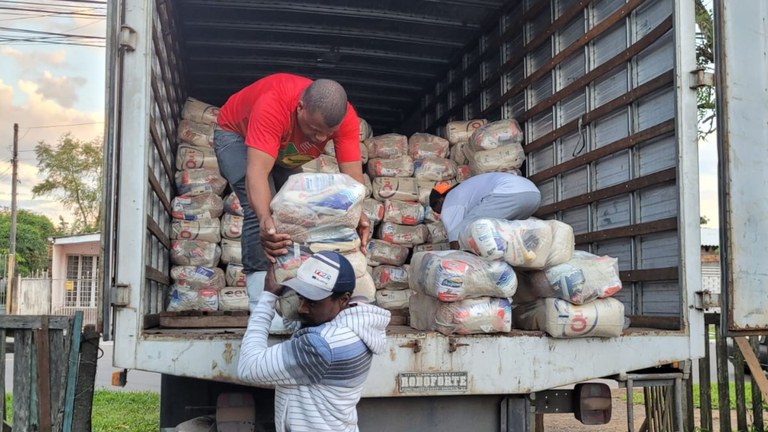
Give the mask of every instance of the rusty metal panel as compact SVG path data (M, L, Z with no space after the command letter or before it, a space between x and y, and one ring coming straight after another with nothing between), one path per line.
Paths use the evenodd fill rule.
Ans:
M725 301L723 325L731 335L768 330L768 273L765 269L768 238L768 201L765 196L768 177L765 164L768 159L768 130L766 123L768 111L768 3L761 0L731 2L715 1L718 119L718 149L720 153L720 213L723 287Z

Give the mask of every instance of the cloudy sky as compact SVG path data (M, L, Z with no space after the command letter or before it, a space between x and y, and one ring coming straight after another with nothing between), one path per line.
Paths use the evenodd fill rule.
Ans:
M50 33L97 37L103 37L105 30L104 14L106 6L98 0L0 0L0 207L10 206L12 125L17 122L20 128L18 206L47 215L56 223L60 214L70 221L72 216L54 200L48 197L32 198L31 189L39 180L33 148L40 140L53 144L65 133L70 132L78 139L90 140L103 134L104 74L104 48L67 45L59 43L81 43L103 46L103 40L90 38L66 39L58 38ZM709 218L709 226L718 226L716 168L717 164L714 141L701 144L701 214ZM43 43L39 38L46 38L59 44Z
M87 140L103 135L104 71L104 43L103 39L63 37L49 33L97 37L103 37L105 30L105 5L94 1L81 2L53 1L14 1L0 1L0 207L9 207L11 198L11 166L13 134L13 123L19 123L19 160L18 207L47 215L56 223L60 214L70 221L72 216L54 200L48 197L32 197L31 188L40 181L33 149L38 142L56 143L62 134L69 132L78 139ZM83 43L100 47L69 45L72 43Z

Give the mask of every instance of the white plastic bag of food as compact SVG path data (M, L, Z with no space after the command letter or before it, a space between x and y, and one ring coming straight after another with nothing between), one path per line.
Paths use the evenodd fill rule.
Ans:
M397 158L407 154L408 150L408 141L406 136L394 133L381 135L368 138L363 141L367 149L369 159L386 159Z
M512 314L510 301L505 298L499 298L485 297L448 303L442 302L433 297L416 292L411 295L409 300L410 320L411 327L423 331L437 331L445 335L456 334L481 334L507 332L511 331Z
M462 248L473 252L478 255L491 259L502 259L516 268L529 269L543 269L549 266L561 264L563 259L569 259L573 251L572 228L566 224L555 220L545 221L533 218L524 220L512 221L501 219L479 219L466 226L459 235L459 242ZM554 238L554 233L558 233L558 239Z
M475 119L467 121L453 121L446 124L446 137L452 146L464 142L468 142L470 137L476 129L486 125L488 122L484 119Z
M205 193L211 192L219 196L222 194L228 182L217 172L205 169L193 169L176 172L175 179L178 195L199 195Z
M382 240L392 243L412 247L421 244L426 243L429 235L429 231L424 224L412 226L400 225L389 222L382 222L377 231L377 237Z
M205 148L213 148L213 143L214 129L213 125L205 124L187 120L180 120L177 130L177 137L180 142L189 144L196 147Z
M467 151L468 165L471 173L475 175L483 173L494 172L505 172L520 175L520 169L525 159L525 155L522 146L516 143L494 149L474 152Z
M235 193L231 192L224 200L223 204L225 213L233 215L238 216L244 216L244 212L239 199Z
M403 310L408 308L409 304L409 299L412 294L412 291L407 289L401 290L380 289L375 294L376 305L388 310Z
M419 202L410 202L394 200L387 200L384 204L384 212L383 221L403 225L414 225L421 224L424 220L425 215L424 208Z
M356 284L350 300L351 302L368 303L374 303L376 299L376 289L371 275L364 271L362 276L356 278Z
M212 219L219 218L223 211L223 203L221 197L211 192L193 196L189 195L183 195L173 198L171 205L173 218L183 220Z
M549 267L542 271L532 272L529 277L534 291L551 291L554 296L568 301L574 304L586 304L598 298L604 298L612 296L622 288L622 283L619 276L618 259L607 256L598 256L582 251L575 251L571 260L565 263Z
M426 133L414 133L408 140L408 155L415 160L423 159L428 157L447 158L449 151L449 143L446 139Z
M418 194L418 202L423 205L428 206L429 204L429 197L431 192L434 187L438 182L429 180L417 180Z
M428 242L433 243L441 243L448 242L448 235L447 231L445 227L441 221L425 224L429 232Z
M335 157L323 154L321 154L316 158L302 165L301 166L301 171L305 173L329 173L331 174L340 172L338 163Z
M388 199L404 201L419 201L418 189L416 180L412 178L400 178L380 177L372 179L373 197L378 200L383 201Z
M296 276L297 271L301 264L309 258L313 253L308 246L298 246L300 247L289 247L287 254L275 257L277 262L274 264L275 274L275 278L278 284ZM298 245L294 243L294 246Z
M409 287L409 277L408 272L404 266L398 266L383 265L373 268L372 275L374 283L377 289L402 290Z
M243 266L239 264L228 264L226 268L226 274L225 272L226 282L226 286L235 287L246 287L246 279L245 274L243 271Z
M171 263L175 265L188 266L216 267L220 260L222 251L218 244L214 243L197 240L183 240L179 239L172 241L171 245L170 256Z
M458 165L466 165L469 161L466 155L465 149L468 145L468 142L460 142L452 147L451 152L450 159Z
M169 296L169 302L167 310L171 312L186 311L214 311L218 310L218 290L214 288L205 288L195 289L180 283L175 283L170 287Z
M514 313L514 319L515 327L527 330L543 330L551 336L557 338L594 337L617 337L621 335L625 326L624 306L618 299L610 298L598 299L585 305L575 305L565 300L557 298L550 298L540 299L530 303L515 306Z
M213 243L217 243L221 241L221 230L220 221L216 219L201 218L196 220L182 220L174 219L171 224L171 239L196 240L204 241Z
M495 122L489 123L475 130L469 138L469 148L473 151L479 151L495 149L499 147L515 144L520 144L523 139L523 134L517 121L513 119L504 119Z
M368 122L362 118L359 118L359 137L360 143L372 136L373 132Z
M365 191L365 187L351 177L345 174L332 174L305 173L291 175L281 189L272 200L270 207L273 213L273 218L278 232L285 232L280 225L294 225L306 228L323 227L345 227L356 228L360 218Z
M451 250L450 245L447 241L443 243L427 243L415 246L414 245L413 252L416 253L420 252L441 251L447 251Z
M248 311L249 299L246 287L225 287L219 291L219 309L225 311Z
M457 168L456 163L449 159L443 158L428 157L423 159L417 160L413 163L413 175L417 180L442 181L450 180L456 178Z
M228 214L224 214L221 220L221 235L223 238L235 240L240 239L242 233L244 217L238 216Z
M219 172L218 162L213 148L198 147L185 144L180 144L178 147L176 159L176 166L177 170L192 169L197 169L201 168Z
M383 220L385 208L383 203L375 199L370 198L366 198L362 204L363 211L369 219L371 223L372 228L376 225Z
M225 285L225 275L223 270L217 267L181 266L173 266L171 269L171 278L179 283L183 282L188 287L198 289L208 287L222 289Z
M407 247L391 243L381 240L372 240L367 243L366 249L367 249L368 264L371 266L385 265L402 266L405 262L408 256L409 251Z
M486 297L510 298L514 295L517 288L517 279L514 271L510 265L502 261L492 261L484 259L463 251L446 251L444 252L421 252L413 254L409 275L409 286L412 290L429 295L446 302L454 302L469 298Z
M196 122L212 125L216 123L220 109L216 107L191 97L188 97L183 106L182 113L182 118Z
M414 169L414 162L409 156L405 155L399 157L390 159L384 159L378 158L369 160L367 166L367 172L372 178L381 177L409 177L413 175Z
M221 244L221 262L224 264L242 264L242 257L241 242L237 240L222 239Z
M365 254L358 249L346 252L342 253L342 254L350 263L354 271L355 275L357 279L361 278L367 274L367 258Z

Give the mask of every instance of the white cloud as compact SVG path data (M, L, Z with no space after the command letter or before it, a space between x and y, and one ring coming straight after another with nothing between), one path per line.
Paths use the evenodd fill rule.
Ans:
M27 74L39 71L41 67L48 66L46 67L64 66L67 62L67 56L65 50L58 50L53 52L36 50L37 51L22 51L12 47L2 47L0 50L0 58L7 57L14 60L18 65L22 73Z
M86 79L82 77L54 76L50 72L45 71L42 78L37 81L38 87L36 92L45 98L51 99L57 102L64 107L71 108L78 99L78 90L86 83Z

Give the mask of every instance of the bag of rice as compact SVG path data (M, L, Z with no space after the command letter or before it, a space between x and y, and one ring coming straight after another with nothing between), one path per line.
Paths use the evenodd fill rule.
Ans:
M408 141L406 136L392 133L376 136L368 138L363 141L367 149L368 156L371 160L377 158L384 159L397 158L407 154L408 148Z
M364 274L356 279L356 284L350 300L351 302L368 303L374 303L376 299L376 290L373 279L367 272L363 272Z
M205 193L212 192L220 197L227 185L227 181L219 173L206 169L193 169L176 172L175 179L178 195L199 195Z
M461 165L457 167L457 171L456 180L460 183L471 177L472 177L471 168L467 165Z
M225 311L248 311L249 299L246 287L225 287L219 291L219 309Z
M515 327L527 330L543 330L551 336L557 338L594 337L617 337L621 335L625 326L624 306L618 299L610 298L598 299L585 305L575 305L565 300L557 298L550 298L540 299L530 303L516 306L514 312L514 319Z
M172 241L171 245L170 256L171 263L175 265L185 266L217 267L222 251L218 244L197 240L183 240L179 239Z
M238 196L232 191L224 200L223 204L225 213L233 215L238 216L244 216L244 212L239 200Z
M598 298L604 298L612 296L622 288L622 283L619 276L618 259L607 256L598 256L582 251L574 251L572 259L565 263L549 267L544 270L530 273L531 291L553 293L548 297L557 297L575 304L586 304Z
M210 219L215 219L220 217L223 211L223 203L221 197L211 192L198 195L181 195L173 198L171 205L172 209L172 216L174 219L185 220Z
M376 291L375 295L376 303L378 306L388 310L403 310L409 308L409 299L413 292L407 289L403 290L395 290L383 289Z
M392 243L409 247L421 244L426 243L429 235L429 232L425 225L421 225L409 226L394 224L390 222L384 222L378 227L377 234L379 239Z
M418 189L416 180L412 178L398 178L380 177L372 179L373 197L378 200L383 201L387 199L405 201L419 201Z
M508 145L490 150L471 152L467 152L468 165L471 173L475 175L490 172L507 172L519 175L521 166L525 159L523 147L518 143Z
M424 220L425 214L424 207L420 204L416 202L410 202L394 200L387 200L384 204L384 212L383 221L403 225L414 225L421 224Z
M523 139L523 135L519 125L515 119L505 119L490 123L476 129L469 138L469 147L473 152L495 149L499 147L515 144L520 144Z
M234 240L240 239L242 234L243 224L244 218L241 216L237 216L229 214L224 214L221 220L221 236L224 238Z
M461 142L452 147L450 159L458 165L466 165L469 161L466 155L466 151L465 150L468 145L468 142Z
M413 175L417 180L442 181L450 180L456 178L457 168L456 163L449 159L441 158L428 157L423 159L417 160L413 163Z
M171 312L196 310L199 311L214 311L218 310L219 301L218 298L218 290L214 288L205 288L195 289L178 282L170 286L169 297L169 302L167 310Z
M408 288L409 286L408 272L405 267L399 266L382 265L373 268L372 275L374 283L377 289L402 290Z
M420 252L446 251L451 250L450 245L447 241L443 243L427 243L415 246L414 246L413 250L414 254Z
M171 239L196 240L217 243L222 240L220 233L221 229L219 219L211 219L201 218L196 220L182 220L174 219L171 224Z
M487 124L487 120L483 119L473 119L475 120L463 121L453 121L446 124L446 137L452 146L464 142L468 142L470 137L475 130Z
M210 148L197 147L185 144L180 144L178 147L176 159L176 166L177 170L192 169L202 168L218 172L219 168L217 159L214 150Z
M338 173L340 172L338 163L335 157L323 154L320 155L320 156L302 165L301 166L301 171L305 173Z
M515 294L517 287L517 280L514 270L507 263L500 261L489 261L463 251L447 251L445 252L420 252L414 254L411 260L411 269L409 280L409 285L412 290L432 296L442 301L449 302L459 301L468 298L489 297L510 298Z
M182 118L188 120L211 125L216 124L220 109L219 108L200 101L194 98L188 97L183 106L182 113Z
M441 221L437 221L432 223L426 224L429 234L428 241L431 243L441 243L448 242L448 235L447 231L445 227Z
M221 262L224 264L242 264L242 257L241 242L236 240L223 239L221 242Z
M359 118L359 138L360 142L362 142L372 136L372 130L369 123L365 120L363 118Z
M363 202L362 207L364 212L369 219L371 223L372 228L376 225L383 220L385 208L383 203L375 199L370 198L366 198Z
M511 324L512 320L511 305L508 299L487 297L463 300L458 302L446 303L429 296L414 292L409 298L410 322L411 327L421 331L437 331L445 335L458 334L464 335L469 334L505 333L511 331Z
M408 155L415 160L423 159L428 157L447 158L449 151L449 143L446 139L426 133L415 133L408 139Z
M275 196L270 205L278 232L284 232L280 225L294 225L307 228L320 227L345 227L356 228L360 218L365 190L364 186L346 174L331 174L305 173L291 175L281 189Z
M408 256L409 251L407 247L390 243L382 240L370 240L366 246L368 259L368 265L372 266L385 265L402 266L405 262Z
M235 287L246 287L246 277L243 271L243 266L238 264L229 264L226 268L226 274L225 272L226 282L226 286Z
M213 147L214 126L210 125L187 120L181 120L177 129L177 137L180 142L189 144L196 147L212 149Z
M367 172L372 178L381 177L409 177L413 175L414 169L414 164L412 159L407 154L399 157L390 159L384 159L378 158L369 160L367 166Z
M224 271L217 267L181 266L173 266L171 269L171 278L178 282L183 282L187 287L195 289L209 287L219 289L225 287L225 278Z

